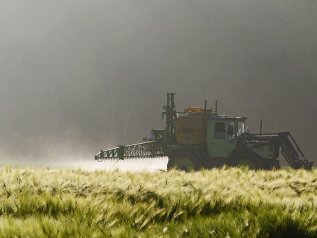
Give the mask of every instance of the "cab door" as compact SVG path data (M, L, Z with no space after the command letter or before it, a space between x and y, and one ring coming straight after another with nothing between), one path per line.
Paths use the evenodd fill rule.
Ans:
M220 121L209 121L207 127L207 143L208 155L212 157L227 157L229 156L228 149L228 142L227 127L227 123L228 122L219 120Z

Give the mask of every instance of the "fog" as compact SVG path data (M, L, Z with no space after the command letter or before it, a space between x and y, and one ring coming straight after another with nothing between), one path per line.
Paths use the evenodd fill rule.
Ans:
M0 149L1 161L30 163L77 160L92 160L95 153L110 146L140 142L150 129L163 127L161 112L167 92L176 92L176 103L179 110L187 106L202 106L204 99L208 99L210 105L215 99L219 99L219 111L225 114L247 116L250 131L259 132L259 120L263 117L263 132L291 131L308 158L317 161L317 129L316 125L317 107L317 2L313 0L173 0L111 0L70 0L66 1L58 0L0 0Z

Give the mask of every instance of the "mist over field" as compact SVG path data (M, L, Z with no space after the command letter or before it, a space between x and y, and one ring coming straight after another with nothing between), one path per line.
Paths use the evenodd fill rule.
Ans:
M176 105L179 111L188 106L203 106L204 98L210 102L219 99L219 113L247 116L250 131L258 132L260 118L264 120L264 132L291 131L309 160L317 160L317 128L316 124L317 106L317 2L312 0L197 0L154 1L144 0L116 0L92 1L76 0L33 1L1 0L0 5L0 149L1 161L24 161L24 163L41 161L90 160L100 149L119 144L135 143L141 141L151 128L162 128L161 111L167 92L176 92Z

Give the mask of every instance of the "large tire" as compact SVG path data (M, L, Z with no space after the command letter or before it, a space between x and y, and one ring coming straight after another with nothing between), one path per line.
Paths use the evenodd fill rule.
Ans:
M246 167L250 169L257 169L257 168L256 164L252 161L247 159L242 159L238 160L236 164L238 168L239 167Z
M207 168L207 163L206 165L207 157L204 153L203 150L195 148L196 149L179 150L175 150L171 152L168 156L169 156L169 160L167 166L168 170L173 168L186 171L199 170L203 168Z
M242 166L249 167L249 169L264 169L269 170L279 166L279 165L278 161L266 159L267 158L263 158L250 149L244 144L238 144L236 148L231 154L229 160L229 165L240 167Z
M167 167L168 170L172 169L176 169L186 171L190 171L195 169L195 165L193 159L190 157L177 157L175 158L170 158L168 162Z

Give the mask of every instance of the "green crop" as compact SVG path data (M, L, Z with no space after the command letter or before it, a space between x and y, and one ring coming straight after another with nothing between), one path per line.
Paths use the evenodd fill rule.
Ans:
M311 171L297 170L255 171L244 168L225 168L186 173L178 171L148 173L116 172L87 172L80 170L1 168L0 173L0 237L317 237L317 170Z

